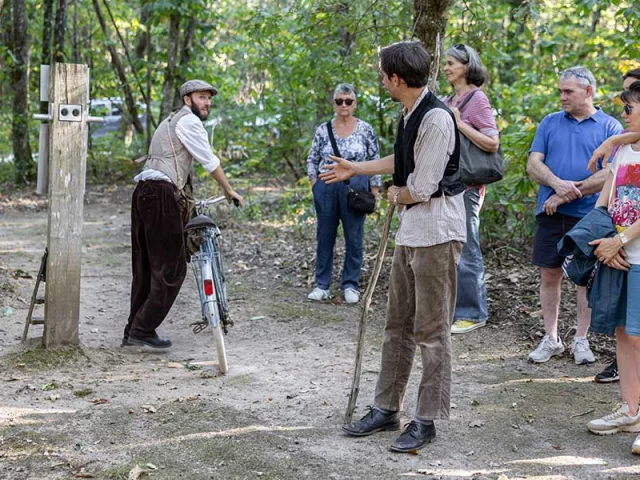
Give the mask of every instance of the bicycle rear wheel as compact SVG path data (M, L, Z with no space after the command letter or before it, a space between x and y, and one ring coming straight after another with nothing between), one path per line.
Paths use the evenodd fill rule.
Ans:
M219 312L217 297L217 293L213 273L211 261L205 261L202 265L202 277L204 292L203 307L203 311L214 338L218 359L219 368L222 374L228 373L228 364L221 318Z

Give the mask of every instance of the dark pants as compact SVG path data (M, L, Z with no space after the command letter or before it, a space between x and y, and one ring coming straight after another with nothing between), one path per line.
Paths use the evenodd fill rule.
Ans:
M338 225L342 221L345 240L345 256L341 286L343 290L347 288L358 289L359 281L363 258L363 246L365 214L349 211L347 204L347 197L348 187L342 182L331 184L326 184L319 178L313 186L313 192L317 221L316 280L316 286L327 291L331 283L333 257ZM354 190L368 190L368 178L364 176L359 176L351 178L350 185Z
M179 207L175 197L173 184L162 181L141 181L133 192L131 215L132 267L131 309L124 335L145 336L154 335L157 327L163 322L178 294L186 274L186 262L184 249L183 228Z

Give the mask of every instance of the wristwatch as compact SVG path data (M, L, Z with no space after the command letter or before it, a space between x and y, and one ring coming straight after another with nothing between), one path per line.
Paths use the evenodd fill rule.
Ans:
M623 246L625 246L629 241L629 240L626 236L624 232L620 232L618 235Z

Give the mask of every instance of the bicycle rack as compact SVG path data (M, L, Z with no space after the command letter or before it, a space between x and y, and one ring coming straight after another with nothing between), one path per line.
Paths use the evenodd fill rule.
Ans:
M40 284L46 282L46 267L48 254L48 250L45 249L40 266L31 300L30 307L26 319L22 339L22 343L26 342L27 337L30 325L44 325L45 321L45 315L33 315L35 305L41 305L45 303L44 297L37 296Z

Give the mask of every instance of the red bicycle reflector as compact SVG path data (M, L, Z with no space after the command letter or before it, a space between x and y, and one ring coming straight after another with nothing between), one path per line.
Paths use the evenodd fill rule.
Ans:
M213 284L212 280L208 279L205 279L204 282L204 291L205 295L210 296L208 295L213 295L214 290L213 289Z

